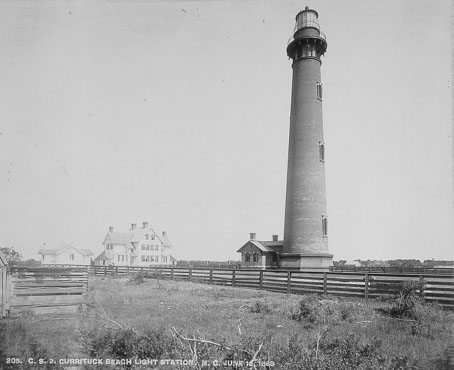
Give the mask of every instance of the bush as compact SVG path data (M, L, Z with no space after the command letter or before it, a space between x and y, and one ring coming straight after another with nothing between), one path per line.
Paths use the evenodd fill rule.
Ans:
M418 311L421 305L420 292L422 288L421 283L412 281L407 281L402 284L401 289L397 296L393 300L391 309L389 310L389 314L394 317L414 319L419 319Z
M269 313L271 312L271 308L265 303L264 302L256 301L252 306L250 309L250 312L255 313Z
M92 358L99 357L121 359L139 359L148 358L159 359L163 356L173 353L174 343L173 338L162 329L147 329L143 332L138 332L137 330L128 328L116 330L110 329L101 329L96 332L92 331L86 334L81 340L84 351ZM131 367L125 365L126 369Z
M291 315L291 319L298 321L306 321L310 323L316 322L319 315L319 309L322 307L317 297L318 296L310 295L305 297L300 301L299 306Z
M348 333L345 337L333 339L329 338L322 340L318 349L315 341L310 348L305 347L304 342L296 335L291 338L287 348L281 348L278 353L278 362L283 369L288 370L294 369L317 370L343 370L362 369L373 370L384 369L383 364L381 344L379 340L373 339L367 342L361 342L360 337L352 333Z

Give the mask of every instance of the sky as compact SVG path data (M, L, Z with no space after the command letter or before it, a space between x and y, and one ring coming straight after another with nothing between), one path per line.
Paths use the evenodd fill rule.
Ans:
M172 254L178 259L220 260L239 259L237 251L255 231L258 240L270 240L273 234L283 235L292 68L284 50L294 28L295 14L307 5L318 11L321 29L326 35L329 46L322 61L323 103L330 250L335 260L412 258L419 259L454 259L453 237L452 94L452 1L392 0L364 1L360 0L300 1L290 0L234 1L128 1L124 0L30 1L0 1L0 246L12 246L26 258L39 258L37 252L44 242L51 249L67 243L99 253L109 225L117 231L127 231L131 224L147 221L159 231L165 230L174 245Z

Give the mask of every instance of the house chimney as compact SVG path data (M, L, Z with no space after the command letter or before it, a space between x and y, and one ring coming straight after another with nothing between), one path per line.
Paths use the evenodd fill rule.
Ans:
M113 228L111 225L109 228L109 232L113 233L111 232L113 232Z
M143 227L144 229L148 227L148 222L143 222Z
M134 223L132 223L131 226L131 230L134 230L136 228L136 224Z
M272 240L274 241L278 241L278 235L272 235Z
M255 240L256 238L256 233L250 233L250 240Z

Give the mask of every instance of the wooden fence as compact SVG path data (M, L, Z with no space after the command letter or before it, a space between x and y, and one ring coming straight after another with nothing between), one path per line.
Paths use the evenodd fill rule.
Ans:
M8 264L7 264L6 260L0 251L0 318L7 317L10 307L11 286L11 282Z
M228 269L186 268L168 267L152 267L148 268L127 266L90 266L90 273L97 275L121 274L137 272L141 271L145 273L156 273L169 278L203 282L213 284L253 288L284 293L303 294L326 294L343 297L363 298L367 300L385 296L397 294L401 289L403 283L407 281L418 282L422 288L418 292L427 302L437 302L446 307L454 309L454 276L435 274L406 274L370 273L305 272L276 270Z
M88 268L45 268L41 267L35 268L11 267L11 295L10 310L13 315L20 312L32 311L35 313L51 313L74 312L82 308L84 304L84 299L83 295L88 289Z

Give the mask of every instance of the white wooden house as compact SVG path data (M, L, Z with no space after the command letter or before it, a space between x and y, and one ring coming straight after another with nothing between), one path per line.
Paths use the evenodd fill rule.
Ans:
M124 266L142 266L165 265L173 265L175 260L171 257L170 252L172 245L168 238L165 230L160 234L155 231L153 227L149 226L147 222L143 222L143 226L137 229L136 224L131 224L131 228L126 232L115 232L111 226L103 242L104 249L102 253L95 258L95 265Z
M83 249L77 248L72 245L68 245L55 249L48 249L44 247L37 252L41 255L40 262L44 265L58 265L62 264L71 265L90 265L93 252L89 249Z

